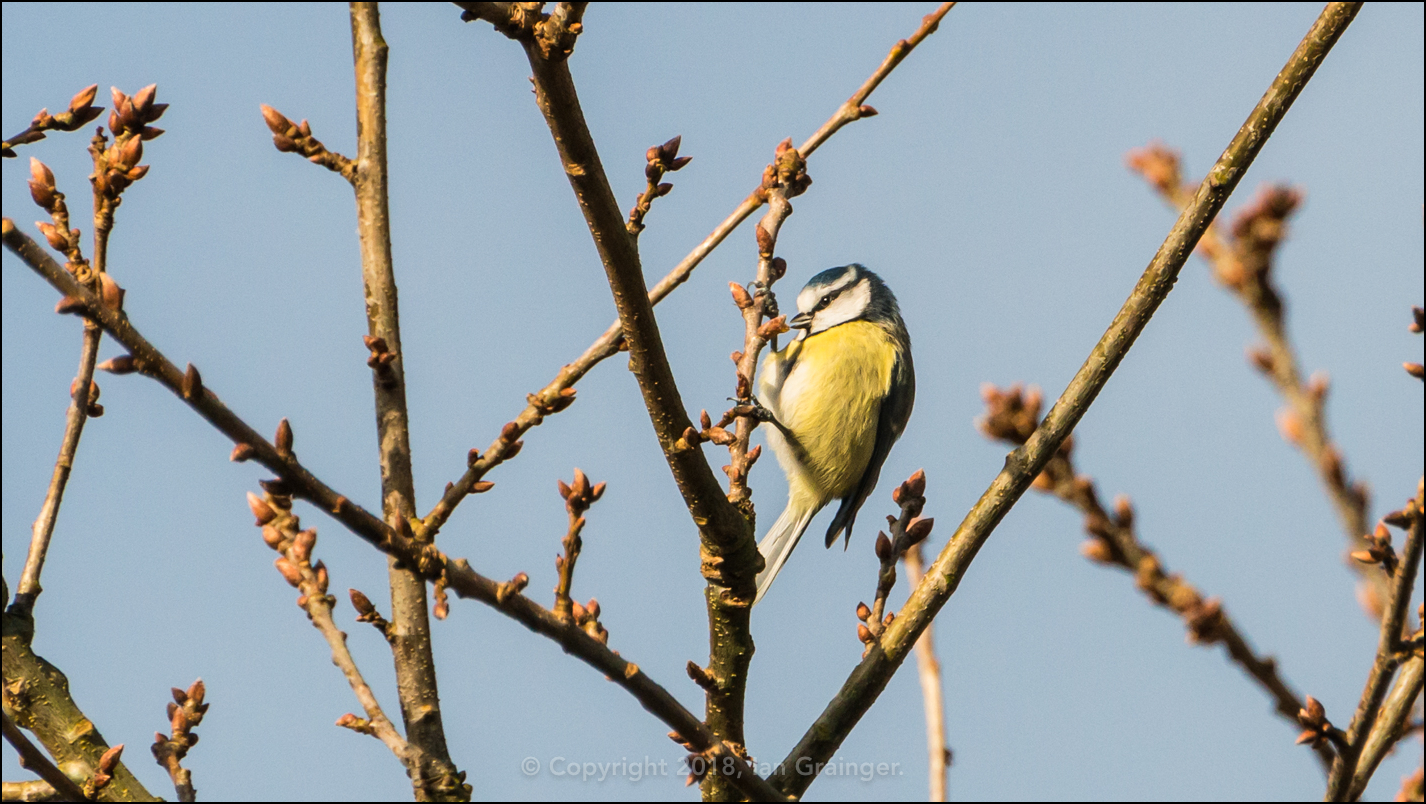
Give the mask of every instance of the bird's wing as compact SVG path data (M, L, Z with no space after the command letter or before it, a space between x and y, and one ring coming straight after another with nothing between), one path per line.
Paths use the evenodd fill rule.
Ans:
M880 470L893 445L905 429L914 403L915 389L914 369L909 351L903 349L892 371L890 390L880 407L875 445L866 468L853 491L844 498L827 532L826 545L829 549L840 535L845 532L844 549L849 542L852 528L857 512L876 486Z

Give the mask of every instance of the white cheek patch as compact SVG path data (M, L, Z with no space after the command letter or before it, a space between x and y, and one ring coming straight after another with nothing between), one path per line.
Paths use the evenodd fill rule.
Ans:
M864 279L854 286L841 292L826 308L815 315L810 330L811 335L846 322L855 320L865 312L871 300L871 289L869 280ZM799 297L799 308L802 301Z
M797 308L800 313L806 313L813 310L822 297L846 287L856 278L856 269L849 266L845 272L833 282L815 287L805 287L799 294L797 298Z

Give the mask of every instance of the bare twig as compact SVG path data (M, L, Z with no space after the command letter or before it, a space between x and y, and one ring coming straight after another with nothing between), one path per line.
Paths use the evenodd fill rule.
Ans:
M1423 520L1423 483L1418 481L1417 493L1403 510L1387 518L1398 523L1408 524L1409 530L1401 560L1392 576L1389 597L1385 600L1377 652L1359 703L1346 736L1347 745L1333 765L1328 782L1326 799L1332 801L1350 800L1350 789L1354 786L1356 770L1363 746L1378 717L1391 680L1402 661L1402 633L1423 552ZM1363 788L1369 778L1361 779Z
M80 437L91 413L102 415L102 407L97 402L99 389L93 378L101 332L91 322L84 322L80 360L76 376L72 383L61 446L39 515L32 526L31 541L13 605L30 612L42 589L40 578L69 477L73 468ZM32 156L30 190L34 202L51 215L51 224L37 224L50 245L66 255L68 271L92 288L97 286L97 276L82 251L79 229L70 229L69 214L64 194L58 190L53 171ZM92 98L95 87L85 91Z
M748 519L727 499L702 452L681 438L692 427L670 366L648 296L635 240L629 235L582 114L567 61L543 58L535 44L525 43L534 78L536 98L557 145L567 175L586 220L611 287L629 349L630 367L638 381L655 434L700 537L703 573L709 584L706 595L710 621L711 671L720 682L718 692L709 694L706 723L720 741L731 745L736 754L746 756L743 733L743 694L752 645L748 627L755 577L762 564ZM704 794L723 799L737 789L715 764L717 772L704 776Z
M857 667L831 702L769 780L779 789L795 796L805 791L816 776L800 772L826 762L878 696L926 626L955 591L971 561L1002 518L1044 468L1088 408L1167 295L1190 252L1295 99L1360 8L1360 4L1331 4L1324 10L1200 186L1191 205L1184 210L1130 296L1075 377L1028 442L1008 455L1005 467L973 507L874 650Z
M108 241L124 191L147 174L149 166L137 164L143 155L143 142L162 136L163 130L149 126L163 116L168 104L156 103L157 85L146 86L131 97L113 87L114 110L108 120L113 139L112 146L99 128L89 146L94 168L91 178L94 216L94 264L84 258L78 229L72 228L64 194L58 190L53 172L37 159L31 158L31 199L51 216L51 222L36 224L51 247L67 256L66 270L83 286L98 293L109 307L122 308L123 291L106 272ZM93 321L84 320L79 372L71 385L71 396L61 448L39 516L33 525L31 542L14 604L28 612L42 590L39 580L82 432L88 418L103 416L103 406L98 404L99 388L93 379L101 331ZM43 109L23 141L31 142L45 137L35 125L71 131L96 118L103 109L91 105L97 91L97 84L79 93L71 102L69 112L52 119Z
M16 749L20 766L41 777L63 801L81 801L85 799L83 791L50 761L46 755L28 739L10 717L8 713L0 712L0 723L3 727L4 738Z
M1396 746L1398 741L1406 735L1411 715L1423 691L1423 660L1418 646L1417 654L1403 664L1392 689L1382 704L1381 713L1361 749L1349 794L1349 801L1359 799L1380 763ZM1418 785L1421 771L1417 770Z
M637 237L645 227L643 220L650 210L654 199L668 194L673 188L672 183L660 182L666 172L678 171L688 164L692 158L688 156L678 157L678 152L681 142L681 136L676 136L659 146L651 146L646 153L647 163L645 172L646 178L646 190L639 195L635 206L630 212L626 228L631 236Z
M953 755L947 743L941 668L934 646L934 623L928 624L915 644L919 680L922 689L927 733L930 801L947 801L947 774ZM907 581L913 588L920 583L924 573L924 565L921 553L921 544L916 544L902 557L907 571Z
M752 384L760 354L765 345L788 330L785 316L779 314L772 293L772 285L786 274L786 261L774 255L781 226L793 212L789 199L803 193L812 182L805 169L805 160L788 139L777 145L773 163L765 168L759 190L769 208L754 228L758 257L757 275L752 285L757 292L750 295L741 287L733 287L734 300L744 319L744 347L732 355L736 368L736 396L740 401L752 396ZM729 446L730 464L723 469L729 478L729 500L739 507L750 520L754 519L747 479L750 470L760 453L748 450L752 434L760 420L740 406L736 409L736 437ZM764 323L764 317L774 318Z
M273 136L274 146L278 151L297 153L307 158L311 162L322 166L340 175L355 187L358 179L358 163L338 153L328 151L324 145L314 137L309 123L305 119L298 123L294 123L272 107L262 103L260 110Z
M432 533L447 521L461 501L477 487L486 473L518 452L519 438L529 429L542 423L545 416L567 408L574 401L573 386L599 362L618 353L623 342L623 324L617 319L573 362L564 366L552 381L538 392L528 395L528 405L515 419L505 425L500 435L483 454L472 449L467 470L459 480L448 485L440 502L424 517L423 524ZM899 41L874 73L798 150L804 160L845 124L876 114L875 110L863 104L870 94L911 51L933 32L954 3L946 3L926 18L910 38ZM656 305L687 280L693 271L726 237L764 203L759 187L752 192L702 241L648 292L650 303ZM463 20L487 19L506 35L517 36L523 11L515 4L461 2L455 4L464 9Z
M98 328L86 325L83 332L79 366L66 415L66 423L61 446L39 515L33 525L30 545L18 585L14 605L30 610L41 592L40 577L69 477L74 465L79 441L91 407L95 406L98 386L93 380L101 332Z
M10 723L29 730L44 747L55 764L78 776L87 776L84 787L92 792L102 785L109 800L151 800L155 799L119 759L116 746L111 747L74 700L64 673L32 651L33 623L27 613L18 613L12 608L0 615L3 621L3 682L0 687L8 739ZM86 795L82 792L77 796L65 795L66 800L85 801Z
M373 736L382 741L402 764L421 792L436 787L449 795L469 797L471 790L465 783L465 774L448 762L422 755L421 747L404 739L385 714L369 685L365 681L347 646L347 635L336 626L332 614L337 599L327 594L329 575L323 562L311 560L318 534L315 529L301 530L300 521L291 511L292 498L280 481L266 481L267 492L262 498L250 493L249 502L267 545L280 554L274 565L286 581L301 592L297 602L329 645L333 662L342 672L364 710L365 719L347 713L335 725ZM370 603L353 592L353 602L359 613L358 620L368 619Z
M896 563L911 549L923 541L930 533L934 525L934 519L918 519L925 504L925 475L923 470L919 470L893 490L892 498L901 509L899 516L886 516L891 535L879 531L874 546L879 562L878 582L873 604L869 609L863 602L857 605L857 618L862 623L857 629L859 640L866 645L864 658L878 642L880 636L894 620L894 615L885 612L885 605L896 580Z
M479 600L559 643L562 648L598 670L627 690L648 710L708 756L736 760L734 783L743 794L758 800L773 800L782 797L673 697L632 664L583 631L518 593L525 585L493 581L473 571L464 559L449 559L429 542L415 542L409 528L392 528L315 477L289 452L281 452L233 413L204 385L194 367L182 373L132 326L123 313L105 307L96 296L80 286L32 240L17 230L7 217L0 228L6 247L65 296L73 296L77 311L97 321L109 335L132 352L122 363L131 371L140 371L160 382L235 443L234 460L255 460L279 476L292 494L316 505L364 540L433 581L443 577L459 596Z

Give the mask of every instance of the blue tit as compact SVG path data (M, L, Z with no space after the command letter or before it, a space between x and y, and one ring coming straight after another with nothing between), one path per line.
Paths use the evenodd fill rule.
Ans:
M915 383L909 337L895 297L879 276L859 264L825 270L812 278L797 296L798 313L787 325L801 333L782 350L768 353L762 364L756 394L773 420L764 423L767 438L787 477L790 495L785 510L758 545L766 567L757 577L757 601L762 599L813 518L827 503L839 498L841 503L825 535L828 548L844 533L848 543L856 514L873 490L888 453L905 428L913 406Z

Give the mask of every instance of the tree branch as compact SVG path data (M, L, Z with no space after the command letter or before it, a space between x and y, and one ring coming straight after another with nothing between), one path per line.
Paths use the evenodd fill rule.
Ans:
M1354 786L1356 770L1363 746L1377 720L1391 680L1403 660L1400 654L1403 628L1407 620L1407 611L1415 585L1417 570L1423 555L1423 520L1423 484L1419 482L1416 496L1401 513L1409 522L1409 531L1400 562L1396 566L1382 617L1377 653L1346 737L1347 747L1338 756L1332 767L1327 786L1326 801L1351 801L1350 788ZM1363 787L1370 777L1361 780Z
M356 197L369 337L381 339L396 356L373 371L384 519L395 528L416 516L397 291L392 260L387 175L385 97L388 46L382 37L377 3L352 3L350 8L355 72L357 120L357 158L353 185ZM463 783L445 771L453 767L446 744L432 650L425 582L416 570L390 558L388 567L392 605L391 646L395 663L397 687L407 739L419 749L417 756L435 764L411 775L418 798L469 798ZM419 542L427 539L419 528L414 535Z
M55 764L78 776L92 777L104 764L104 757L111 757L104 797L114 800L155 800L123 762L115 762L111 747L72 697L66 677L60 670L32 651L33 623L28 617L7 611L0 615L3 626L2 646L3 654L3 708L4 720L31 731L53 759ZM66 800L83 801L85 796L70 798ZM45 776L53 785L60 780ZM12 739L7 728L6 739Z
M1404 735L1417 701L1423 690L1423 658L1418 654L1403 665L1395 684L1383 703L1380 716L1362 748L1353 777L1348 800L1359 800L1380 763L1396 746L1399 739Z
M935 652L933 623L929 623L915 643L919 681L922 689L926 723L929 776L930 801L947 801L947 773L952 760L952 750L947 746L941 667ZM918 542L903 557L907 573L908 583L913 587L919 584L924 574L924 565L921 548Z
M878 696L926 626L954 592L973 558L996 526L1057 451L1098 394L1167 295L1192 249L1323 59L1359 10L1361 4L1333 3L1324 10L1200 186L1191 204L1185 209L1129 297L1080 370L1026 444L1009 454L1004 468L973 507L876 647L857 667L829 705L769 780L782 791L799 796L815 778L815 763L826 762Z

